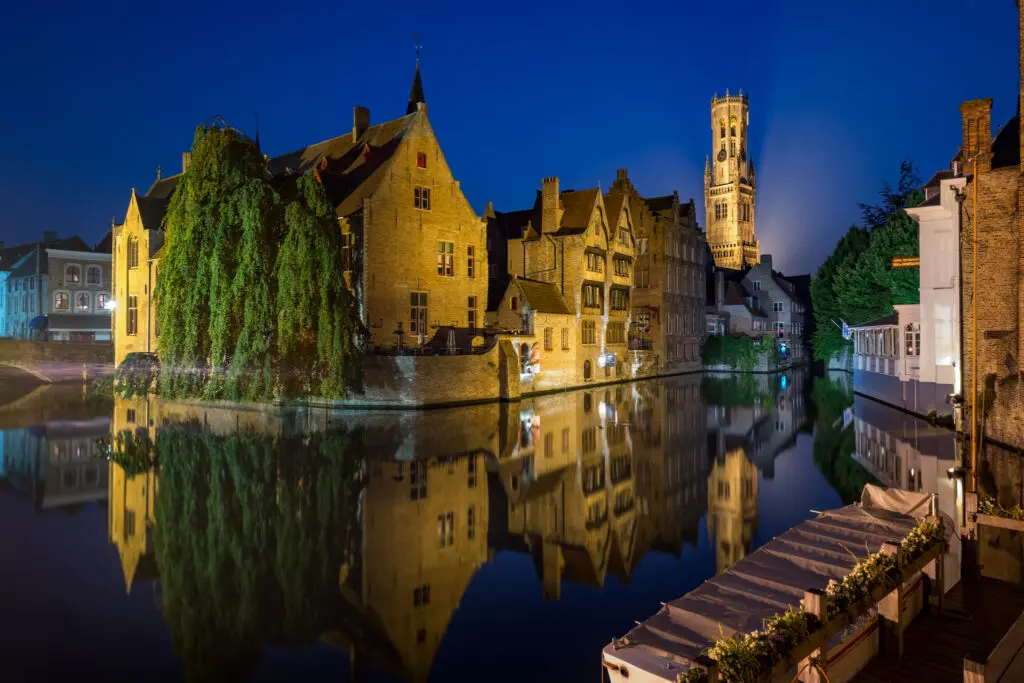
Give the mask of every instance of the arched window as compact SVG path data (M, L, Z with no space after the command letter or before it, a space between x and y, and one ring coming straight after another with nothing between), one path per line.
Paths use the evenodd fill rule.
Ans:
M91 298L88 292L80 292L76 294L75 301L75 310L79 312L87 312L91 310Z
M66 292L56 292L54 296L54 309L58 311L66 311L70 309L70 295Z
M86 285L101 285L101 270L99 266L95 265L88 265L86 271Z
M517 297L513 296L510 301L510 309L514 311L518 310L518 302Z
M920 323L909 323L904 327L906 357L916 357L920 355Z
M737 120L735 116L730 118L730 133L731 137L736 137L737 132Z
M65 283L81 283L81 267L76 264L65 264Z
M584 379L590 379L592 375L592 365L590 360L585 360L584 362L583 369Z
M107 309L107 304L109 303L110 297L108 293L100 292L95 295L96 306L96 310L101 311Z
M726 135L726 131L725 120L726 119L722 118L719 123L720 123L720 137L725 139Z
M128 243L128 255L127 253L128 268L133 269L138 267L138 238L134 236L130 236Z

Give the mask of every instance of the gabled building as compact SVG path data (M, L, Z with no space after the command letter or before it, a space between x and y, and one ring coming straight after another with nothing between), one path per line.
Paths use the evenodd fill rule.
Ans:
M630 350L653 350L657 358L657 372L661 374L699 370L700 366L700 351L704 336L704 303L705 295L704 260L707 249L703 233L698 229L694 202L681 203L677 194L644 199L629 180L627 169L620 169L604 201L610 210L621 202L628 204L636 233L635 262L633 266L633 281Z
M110 254L92 249L80 237L58 238L54 232L45 232L41 241L37 242L14 263L6 276L5 328L9 336L21 339L82 342L109 342L111 329L109 308L111 280Z
M405 345L417 346L429 342L440 327L480 327L486 304L488 271L485 222L474 212L449 167L429 121L418 63L405 116L371 126L370 110L354 107L352 131L268 160L269 171L276 176L309 172L316 174L334 205L343 237L344 276L355 292L363 319L370 332L370 348L391 346L400 335ZM154 285L159 261L158 231L168 202L181 175L158 181L143 198L133 193L126 222L115 231L115 259L126 258L133 238L140 246L139 258L127 263L119 261L116 297L119 302L115 325L118 334L137 338L117 344L115 359L119 364L129 349L156 350L157 332L149 300ZM133 312L128 314L128 297L132 297Z
M507 213L488 209L489 237L492 245L504 240L505 261L493 261L498 266L490 278L491 287L504 293L491 299L499 307L511 276L550 283L575 313L569 346L576 349L574 367L563 375L567 386L600 380L631 377L633 371L628 345L635 238L633 221L628 203L617 200L609 212L599 188L561 191L558 177L544 178L532 209ZM530 377L524 377L523 392L534 389Z

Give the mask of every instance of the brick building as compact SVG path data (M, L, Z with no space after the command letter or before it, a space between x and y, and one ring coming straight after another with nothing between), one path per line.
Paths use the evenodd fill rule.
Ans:
M316 172L335 206L344 241L345 276L357 296L362 317L370 332L370 347L391 346L400 330L405 344L414 346L428 342L440 326L468 327L483 320L487 291L486 223L476 215L450 170L428 118L418 63L405 116L371 126L369 109L354 107L352 131L268 160L269 170L275 175ZM115 359L119 364L128 350L155 350L156 332L149 300L155 281L163 214L181 174L158 181L143 198L133 193L125 223L115 229L115 259L118 263L116 334L137 338L118 342ZM126 264L132 239L137 240L139 257ZM128 315L129 296L135 312ZM187 171L188 156L182 170Z
M630 180L626 169L619 169L604 203L610 207L624 201L628 203L636 232L636 241L630 336L630 349L653 350L657 356L660 373L694 371L700 369L700 352L705 330L703 318L705 294L704 261L706 250L704 236L697 226L694 202L681 203L677 194L645 199L638 193Z
M634 224L628 203L617 199L609 210L599 188L560 191L558 177L544 178L532 209L503 213L488 208L489 240L492 246L504 240L506 244L495 252L507 254L505 262L493 261L498 267L490 274L491 310L496 312L512 276L550 283L567 302L575 316L571 345L576 347L575 367L571 373L565 373L566 386L598 380L632 376L628 344L634 259ZM529 385L523 385L523 392L531 390Z
M748 157L748 131L749 113L748 98L742 94L730 96L727 90L724 98L714 97L711 103L711 125L713 136L713 157L707 158L704 179L707 240L719 268L740 269L759 261L759 245L756 237L754 220L756 189L753 160Z
M986 395L987 412L977 418L984 423L984 436L1017 447L1024 446L1024 398L1021 375L1022 344L1021 321L1024 300L1021 289L1021 267L1024 262L1024 245L1020 238L1024 220L1020 212L1021 199L1024 195L1024 157L1021 153L1021 109L993 138L991 124L991 99L978 99L962 103L962 145L954 167L961 166L967 178L962 197L962 229L960 238L963 324L961 345L966 418L962 426L969 431L973 394ZM1024 11L1018 2L1020 46L1019 71L1024 79ZM1024 88L1018 88L1018 102L1024 101ZM977 357L977 381L975 385L975 353ZM974 246L975 232L977 236L977 251Z

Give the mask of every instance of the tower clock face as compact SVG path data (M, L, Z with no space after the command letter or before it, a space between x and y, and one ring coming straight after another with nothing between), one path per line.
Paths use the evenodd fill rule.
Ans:
M724 162L726 159L726 153L725 149L721 149L719 153L717 158L719 162Z

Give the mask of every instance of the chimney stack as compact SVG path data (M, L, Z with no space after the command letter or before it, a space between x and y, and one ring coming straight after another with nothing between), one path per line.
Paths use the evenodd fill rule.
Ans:
M974 167L974 160L977 159L977 167L979 172L989 171L991 167L991 116L992 98L970 100L963 103L960 107L962 118L962 131L963 135L962 146L964 170L968 173L973 173Z
M559 181L558 177L547 177L542 180L542 197L541 204L542 208L541 227L540 233L556 232L559 228L560 220L560 212L559 208L560 202Z
M772 257L770 254L762 254L760 257L760 263L768 268L771 273L773 268Z
M354 106L353 111L353 119L352 139L355 143L370 126L370 109L360 106Z
M191 151L186 151L182 153L182 174L185 174L188 170L190 166L191 162Z

